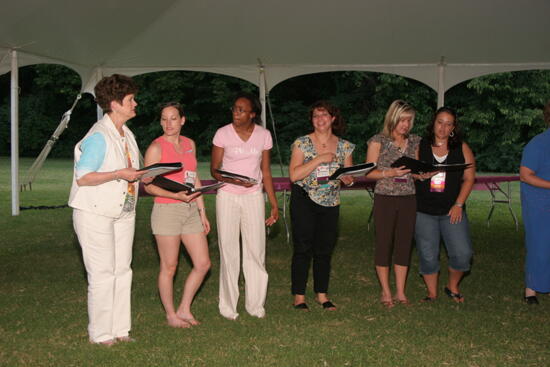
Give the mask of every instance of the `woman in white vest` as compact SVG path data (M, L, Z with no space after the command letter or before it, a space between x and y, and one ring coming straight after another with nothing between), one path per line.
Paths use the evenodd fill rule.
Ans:
M69 204L73 209L73 224L81 246L88 279L88 290L89 338L91 342L109 346L119 341L132 341L129 335L131 325L130 306L130 296L132 277L131 263L135 221L135 209L138 191L138 180L144 172L139 172L139 151L134 136L125 123L136 115L135 110L137 103L133 100L138 88L132 79L126 76L114 74L101 80L95 87L96 101L105 113L104 117L93 125L86 135L75 147L75 166Z

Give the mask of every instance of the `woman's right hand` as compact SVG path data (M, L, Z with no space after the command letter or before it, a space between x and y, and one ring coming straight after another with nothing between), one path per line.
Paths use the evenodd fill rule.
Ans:
M335 161L336 160L336 156L334 153L328 152L329 153L324 153L317 156L318 161L319 159L319 164L326 163L330 163Z
M402 166L398 167L390 169L384 171L385 173L384 177L385 176L387 178L400 177L405 175L411 172L411 171L412 170L404 168L407 166Z
M176 199L184 202L188 203L192 201L202 194L201 192L196 192L187 196L186 191L181 191L177 193L176 194Z
M125 169L120 169L115 171L116 180L117 179L123 179L129 182L133 182L139 179L146 172L144 171L139 171L134 168L123 168Z

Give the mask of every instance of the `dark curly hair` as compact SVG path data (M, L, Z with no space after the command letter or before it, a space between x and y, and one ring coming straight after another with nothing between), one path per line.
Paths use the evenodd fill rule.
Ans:
M240 92L235 95L235 96L233 100L233 106L236 102L236 101L242 98L248 100L252 110L250 111L255 113L255 117L251 121L256 124L260 124L262 123L261 118L261 104L258 97L255 95L251 93L245 92Z
M431 122L426 128L426 139L430 142L432 146L435 145L435 141L434 126L436 121L439 114L443 113L447 113L453 117L453 124L454 128L453 132L453 136L449 136L448 143L448 148L451 149L455 148L461 145L463 141L462 134L458 121L456 112L451 108L447 106L443 106L436 110L433 117Z
M341 136L345 131L346 125L344 120L341 114L340 109L335 106L328 101L324 100L320 100L312 104L309 109L309 117L311 122L313 119L313 114L315 110L326 110L331 116L335 118L332 124L332 131L334 135Z
M94 89L95 97L96 102L105 113L111 112L110 102L115 101L121 103L125 96L131 94L135 95L138 91L138 88L133 79L127 76L119 74L114 74L112 75L101 79L96 85Z

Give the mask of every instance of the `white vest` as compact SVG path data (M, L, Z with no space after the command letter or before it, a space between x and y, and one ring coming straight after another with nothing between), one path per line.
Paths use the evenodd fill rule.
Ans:
M76 182L76 175L74 172L72 185L68 205L73 208L78 209L96 214L114 218L120 217L128 188L128 182L122 179L115 180L94 186L79 186ZM83 139L77 143L74 150L75 162L75 173L76 171L76 164L80 159L82 153L81 148L82 141L91 135L97 132L102 134L106 143L106 149L103 163L97 172L110 172L128 167L125 151L125 141L131 156L132 167L138 169L139 168L139 150L133 134L126 125L123 125L124 137L121 137L109 116L106 113L103 118L94 124ZM139 187L138 182L135 182L136 204Z

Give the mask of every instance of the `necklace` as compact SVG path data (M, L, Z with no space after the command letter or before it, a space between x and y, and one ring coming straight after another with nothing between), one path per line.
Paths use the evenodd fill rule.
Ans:
M322 140L318 138L320 137L315 136L316 140L318 141L322 148L326 148L328 143L330 139L330 137L324 142L320 141Z
M438 147L440 147L444 145L446 143L444 142L435 142L435 145Z

